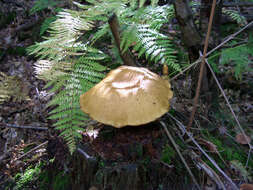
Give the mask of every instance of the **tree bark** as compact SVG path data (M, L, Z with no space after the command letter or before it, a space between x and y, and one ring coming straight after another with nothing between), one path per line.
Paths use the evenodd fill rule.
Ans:
M192 12L189 6L189 1L187 0L176 0L173 5L174 5L175 10L176 14L176 18L179 24L179 25L181 32L182 40L184 44L187 48L189 52L189 57L191 62L194 62L199 56L199 52L201 41L201 36L197 29L195 24L194 23Z
M120 56L124 63L124 65L135 66L137 66L137 64L134 60L134 59L129 50L128 50L125 52L123 54L120 48L120 39L119 26L117 16L114 14L110 17L109 22L110 28L112 32L117 48L119 52Z

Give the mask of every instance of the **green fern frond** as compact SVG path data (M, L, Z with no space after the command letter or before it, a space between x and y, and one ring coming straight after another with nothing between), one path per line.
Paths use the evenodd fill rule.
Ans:
M247 22L246 18L237 11L224 8L222 9L222 13L226 15L234 21L237 22L238 25L240 26L244 26L248 23Z
M47 81L50 81L56 79L61 76L65 75L66 73L66 72L70 71L72 66L71 65L70 63L61 62L57 62L45 60L40 60L35 63L34 62L35 73L37 78Z
M56 39L60 41L69 42L70 39L75 40L81 35L81 31L85 31L89 30L93 28L93 22L89 19L80 11L75 11L66 9L63 11L58 13L57 15L58 19L54 22L52 24L49 31L51 35L50 37Z
M137 25L134 31L133 28L135 26L130 26L130 29L128 29L123 33L122 48L124 50L126 50L129 46L131 43L136 42L134 46L134 50L138 51L138 53L139 57L145 54L146 58L147 59L156 63L159 61L161 64L165 64L169 66L171 68L176 71L180 71L180 67L178 63L177 64L177 59L175 55L175 50L173 46L172 40L168 37L164 35L153 29L152 28L151 30L149 25ZM131 36L130 38L128 37Z
M130 7L131 8L125 8L124 12L123 10L120 16L121 19L124 20L125 24L134 24L132 23L141 24L145 24L150 25L150 28L154 29L159 30L163 24L167 23L173 18L175 18L175 11L173 6L169 5L166 5L162 6L155 6L157 7L149 6L143 7L136 10L134 10Z
M40 36L41 36L49 29L51 22L52 24L55 20L56 22L57 17L55 16L51 16L53 17L46 18L42 24L40 28Z
M251 36L248 43L243 45L238 46L231 48L229 48L222 50L221 57L221 64L229 64L233 66L234 66L234 72L236 79L241 80L242 78L242 74L244 71L251 70L249 66L250 62L250 61L248 58L249 55L253 56L253 39Z
M108 24L105 24L101 26L98 30L93 36L91 40L91 45L92 45L98 40L108 34L109 34L110 29Z
M86 1L91 4L89 5L83 5L76 2L73 4L75 4L80 8L84 9L85 11L85 15L89 16L90 20L102 20L104 21L108 19L108 16L112 13L116 13L118 16L126 7L127 3L129 3L129 0L105 0L101 1L95 0L88 0L90 1Z
M106 69L106 68L101 65L93 60L92 61L92 65L90 60L83 56L74 64L71 72L65 74L65 79L64 83L60 83L63 86L59 86L54 90L56 94L53 99L49 102L48 106L58 106L50 112L50 119L56 119L57 121L55 124L56 128L62 131L60 135L63 136L67 143L71 153L75 150L76 143L76 139L81 137L80 132L84 130L82 126L84 126L86 121L88 120L88 116L80 110L79 98L81 94L87 91L104 77L104 73L100 73ZM57 91L61 91L58 94ZM57 81L56 84L59 84Z
M50 36L45 38L46 40L36 44L28 48L28 52L46 60L40 60L35 65L35 71L38 78L48 81L47 87L51 87L50 92L56 94L50 102L46 105L55 107L50 113L50 119L55 119L57 127L55 128L61 130L61 134L67 143L71 153L75 150L76 140L81 137L80 132L84 130L82 127L89 117L80 110L79 99L80 95L88 90L92 87L104 77L103 73L107 68L99 64L100 61L110 60L110 58L101 51L80 42L76 42L78 38L82 35L84 31L90 30L93 26L93 22L89 20L83 12L65 10L57 15L57 20L52 23L49 30Z
M42 10L48 8L56 6L59 2L60 1L50 0L36 0L33 7L30 10L30 15L34 14L34 13Z

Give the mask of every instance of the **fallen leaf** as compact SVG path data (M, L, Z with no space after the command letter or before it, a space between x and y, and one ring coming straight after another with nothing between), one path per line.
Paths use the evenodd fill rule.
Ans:
M245 136L241 133L240 133L236 135L236 141L241 144L246 144L250 143L251 139L249 136L245 135Z
M211 142L201 138L202 139L199 139L202 145L203 143L206 147L207 145L207 147L209 150L210 151L218 154L219 153L217 149L217 146Z
M253 190L253 185L251 184L243 184L240 186L240 190Z

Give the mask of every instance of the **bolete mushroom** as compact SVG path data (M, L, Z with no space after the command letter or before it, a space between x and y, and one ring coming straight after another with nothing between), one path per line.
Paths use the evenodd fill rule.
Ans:
M91 118L100 122L106 124L119 128L130 125L135 126L148 123L155 120L164 114L169 110L169 101L172 97L173 93L170 88L171 87L169 82L158 75L145 68L126 66L121 66L116 69L109 72L105 78L91 89L80 96L80 104L82 111L88 114Z

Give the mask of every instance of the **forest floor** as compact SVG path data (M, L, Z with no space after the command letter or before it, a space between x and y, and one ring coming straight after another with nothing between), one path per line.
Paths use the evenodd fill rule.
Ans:
M51 108L46 105L53 95L44 90L45 82L36 78L34 68L35 58L27 55L25 49L36 41L40 39L39 33L41 21L46 17L48 13L29 15L29 10L32 6L32 1L0 1L0 85L10 85L11 95L6 94L4 102L0 102L0 189L22 189L25 182L29 189L38 189L38 180L43 179L34 168L46 170L50 163L54 163L53 168L60 172L68 170L68 149L62 138L58 136L59 132L52 127L54 121L47 119ZM89 155L99 156L104 160L115 162L119 161L131 163L144 157L149 157L152 161L156 160L170 170L175 166L175 160L180 158L165 152L171 150L165 146L168 142L164 138L164 131L158 128L156 123L152 123L146 126L134 128L128 127L118 130L106 126L96 125L89 128L83 135L83 143L90 145ZM253 165L252 153L249 159L247 145L236 138L239 132L224 99L221 95L218 101L220 109L211 116L206 112L207 106L201 101L195 122L199 125L199 129L208 126L209 141L204 139L200 136L196 137L202 144L208 152L212 152L212 148L217 149L221 152L224 160L226 173L239 184L246 183L252 183ZM253 70L244 72L241 80L236 80L233 75L233 68L223 66L226 71L218 75L226 94L229 98L232 107L247 135L252 140L253 138ZM172 82L174 97L171 102L173 110L180 115L182 122L186 125L192 108L191 77L182 76ZM34 178L32 183L26 181L24 174L29 170ZM237 149L241 149L242 158L234 154ZM225 152L226 147L237 146L229 152ZM253 58L249 58L251 62L249 67L253 68ZM248 167L244 169L244 164L248 159ZM4 84L7 78L10 83ZM213 157L219 157L216 152ZM185 171L182 175L188 175ZM239 162L232 162L239 159Z

